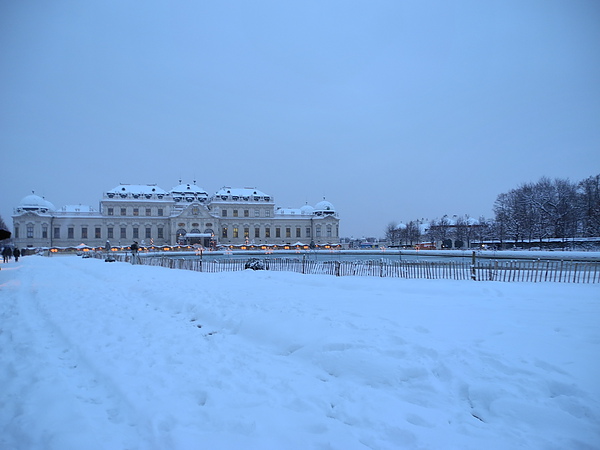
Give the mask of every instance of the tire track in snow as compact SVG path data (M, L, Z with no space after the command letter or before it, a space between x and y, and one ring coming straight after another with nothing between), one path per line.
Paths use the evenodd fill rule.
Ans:
M89 294L81 308L82 313L89 314L91 321L87 323L90 333L94 333L96 337L88 340L93 346L94 358L102 359L101 363L104 370L109 370L129 399L142 413L148 434L147 440L157 443L159 448L177 448L177 441L185 438L196 439L208 417L204 407L208 395L198 376L203 370L202 349L209 344L186 314L187 301L175 301L167 289L172 277L167 282L159 275L160 284L155 284L146 267L144 279L139 278L140 267L126 264L106 265L98 261L74 259L69 263L75 266L78 273L86 274L95 286L101 285L101 290ZM102 270L90 269L90 263L104 265ZM115 283L111 280L128 278L128 283ZM181 417L185 417L186 424L182 427ZM159 272L165 273L163 268L153 268ZM197 294L197 289L190 288L190 292Z
M136 448L143 441L143 448L151 448L156 441L151 420L134 405L107 371L100 369L69 334L61 322L60 309L52 309L58 305L64 309L63 303L75 304L79 300L74 298L90 276L79 270L70 280L71 286L58 285L44 275L40 276L34 271L24 270L20 275L20 286L12 293L10 311L9 340L17 350L18 360L7 361L5 379L8 395L18 396L20 401L8 402L20 405L19 409L8 412L2 440L9 447L68 448L80 441L81 436L97 434L99 429L103 430L103 441L91 443L89 448L122 448ZM33 420L40 415L52 416L57 425L54 429L38 429ZM166 441L154 448L162 448ZM85 321L81 319L81 325L85 328ZM71 265L67 270L73 270L75 266Z

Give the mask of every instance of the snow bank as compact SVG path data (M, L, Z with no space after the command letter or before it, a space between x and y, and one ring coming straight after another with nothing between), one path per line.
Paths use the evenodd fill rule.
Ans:
M399 449L597 448L600 437L599 286L336 277L262 271L209 274L69 257L27 257L18 263L3 264L0 274L0 428L0 449L199 449Z

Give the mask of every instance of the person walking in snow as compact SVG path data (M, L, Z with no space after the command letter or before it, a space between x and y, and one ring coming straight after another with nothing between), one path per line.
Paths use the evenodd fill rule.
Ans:
M134 242L130 247L132 254L131 264L135 264L139 262L138 257L139 259L138 253L139 247L137 241L134 241Z
M6 248L5 246L2 252L3 260L4 263L8 263L10 259L12 256L12 252L11 248L7 246Z
M21 253L18 247L15 247L14 251L13 249L13 255L15 259L15 262L18 262L18 260L21 255Z

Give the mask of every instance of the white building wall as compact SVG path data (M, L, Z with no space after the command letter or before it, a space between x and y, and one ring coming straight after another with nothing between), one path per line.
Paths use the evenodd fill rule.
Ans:
M108 239L112 245L128 246L134 241L148 245L177 245L177 231L183 228L187 234L198 229L202 234L208 229L214 230L214 241L224 245L239 245L250 243L257 245L274 244L278 245L293 244L297 242L322 244L339 242L339 218L336 213L329 211L326 216L294 210L278 210L272 197L258 191L257 195L237 195L235 200L224 191L220 191L211 198L180 196L177 202L168 194L162 194L160 199L154 194L133 198L126 192L110 197L105 192L100 203L100 211L32 211L17 207L13 216L15 233L13 241L18 247L73 247L82 243L95 247L104 247ZM223 237L222 229L227 226L227 238ZM332 226L332 233L328 236L327 225ZM231 191L244 194L245 188ZM151 231L150 238L146 237L147 226ZM300 237L296 233L296 228L300 228ZM319 237L316 230L320 226L321 230ZM163 232L162 239L159 235L160 228ZM239 233L234 237L235 227ZM164 215L158 216L160 209ZM247 239L244 229L248 229ZM268 228L271 236L266 236ZM222 211L228 211L225 217ZM277 228L281 233L277 237ZM286 232L289 227L289 237Z

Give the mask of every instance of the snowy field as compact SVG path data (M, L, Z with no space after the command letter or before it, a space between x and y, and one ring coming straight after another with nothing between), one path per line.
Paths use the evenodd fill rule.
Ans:
M0 449L341 449L600 449L600 285L540 284L320 276L266 271L209 274L69 257L28 257L0 266Z

